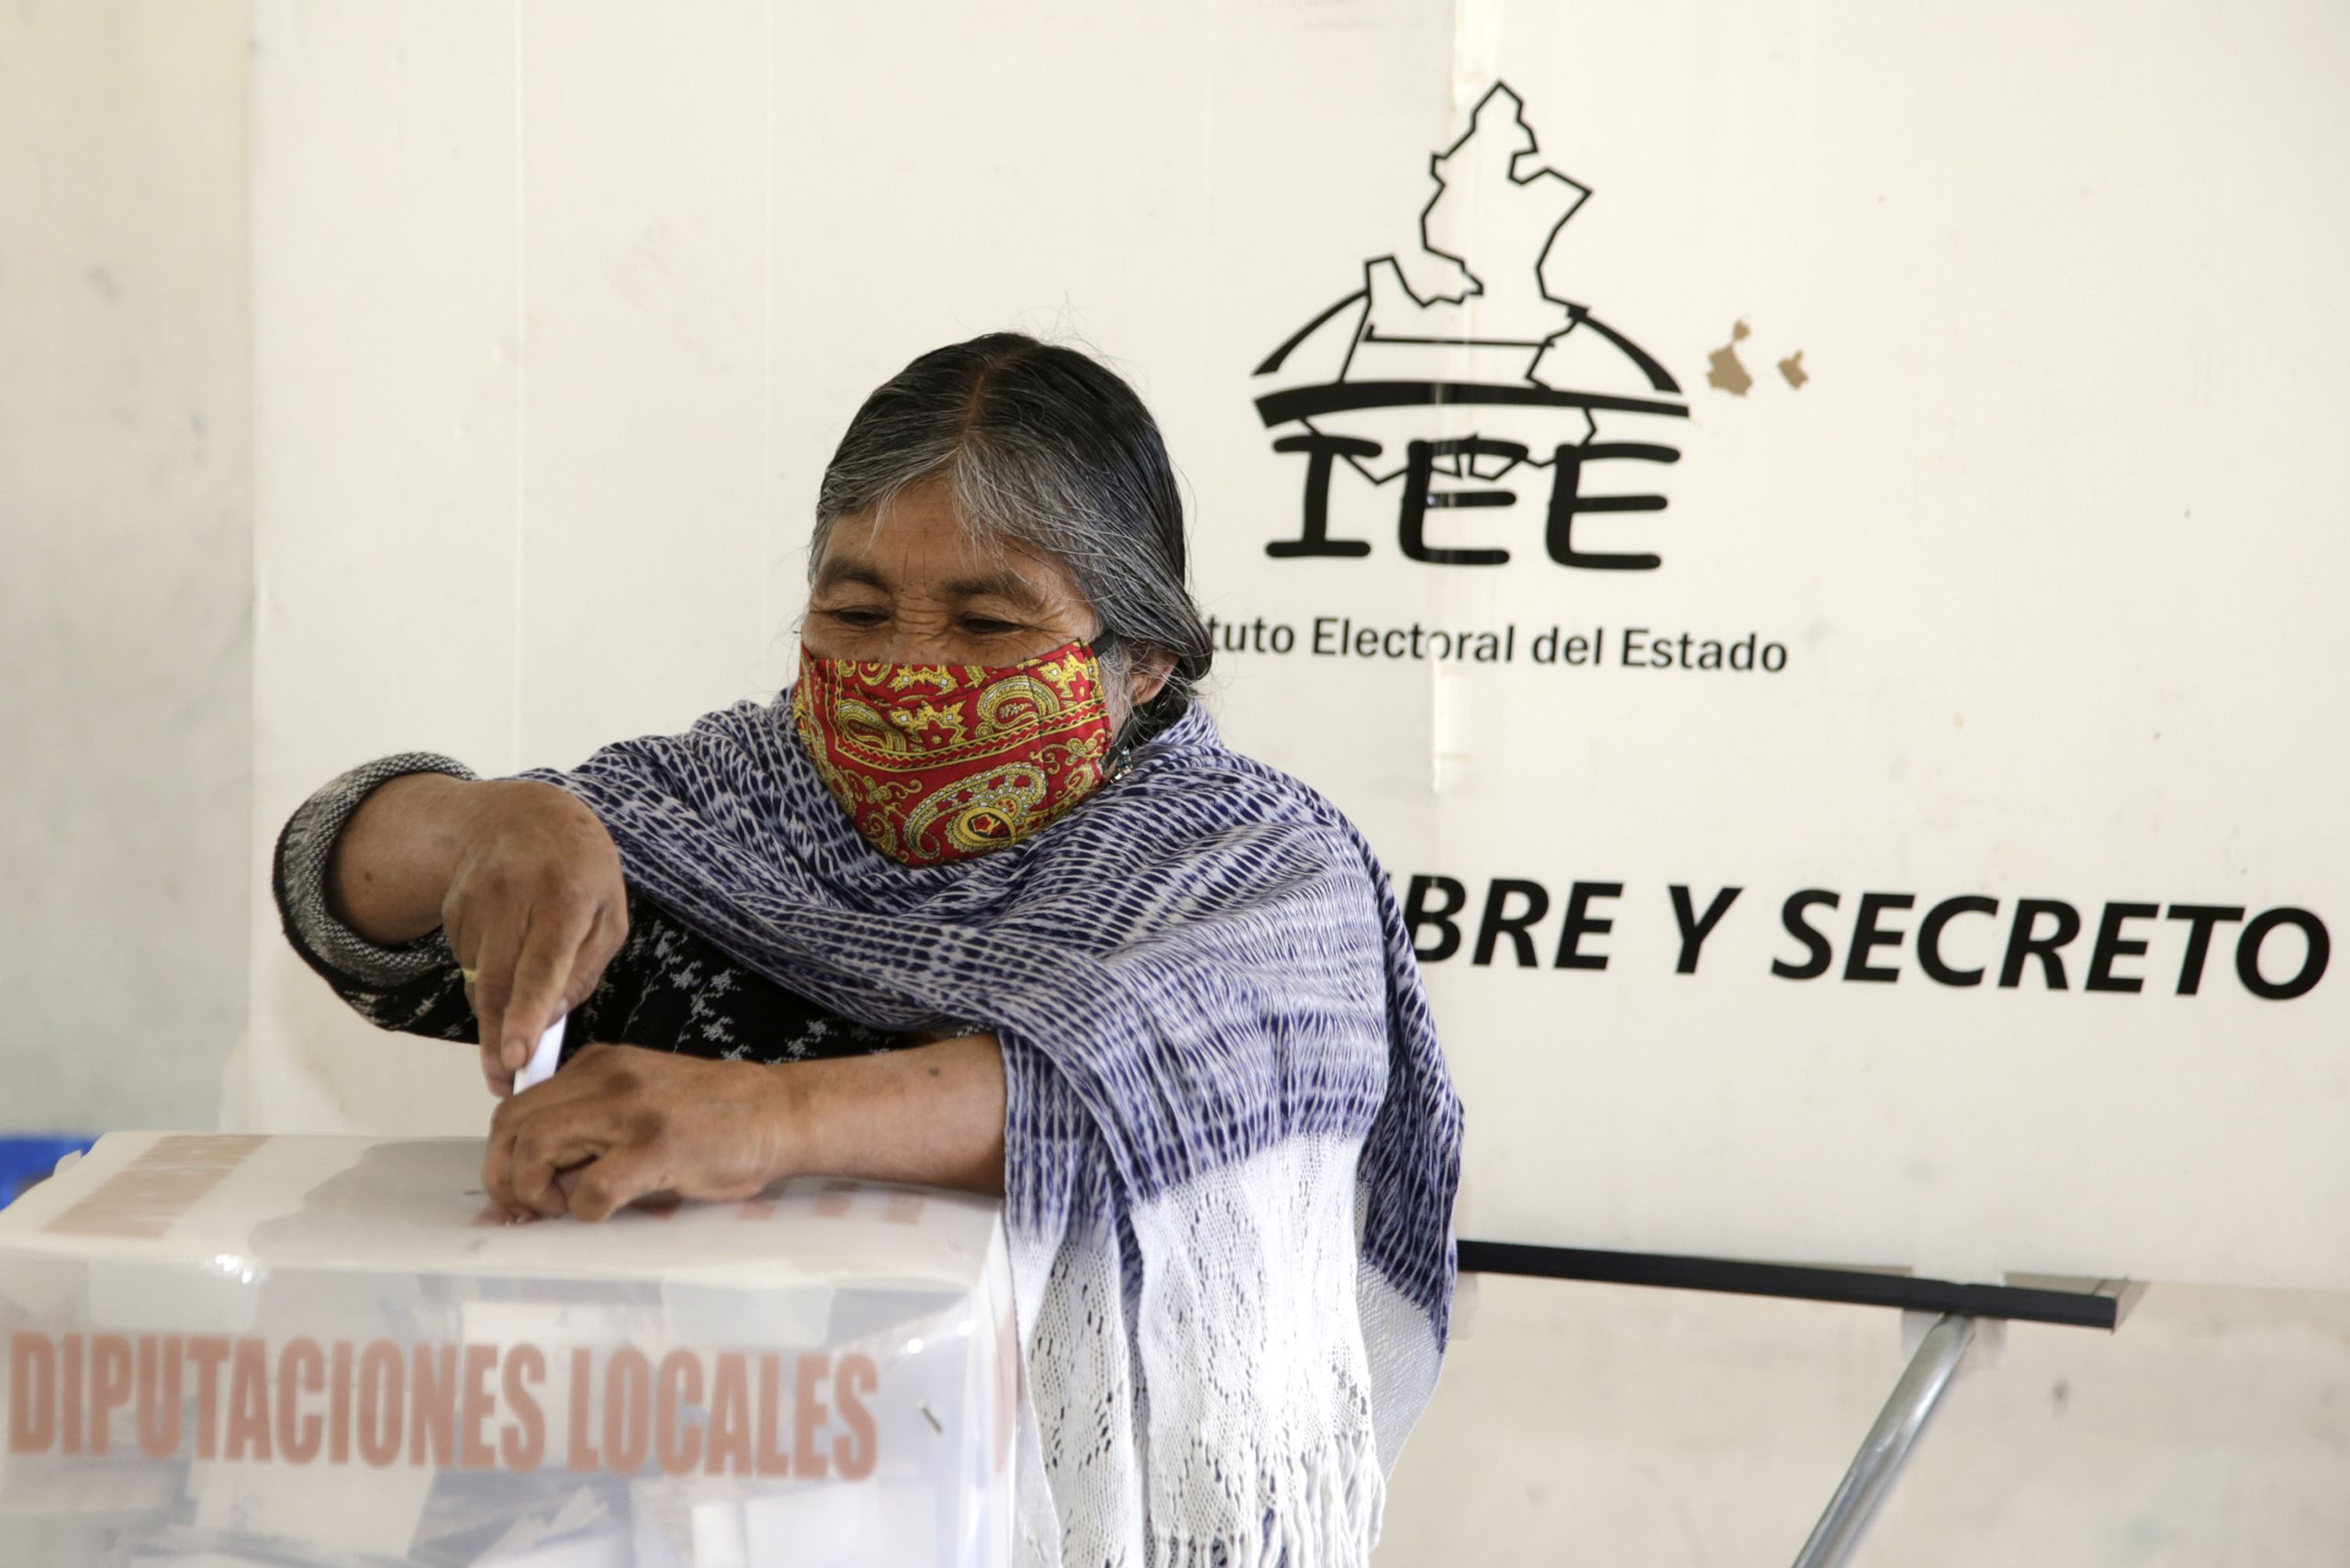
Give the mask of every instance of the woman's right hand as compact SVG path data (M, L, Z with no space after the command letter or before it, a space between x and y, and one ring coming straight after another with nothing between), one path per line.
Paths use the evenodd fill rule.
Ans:
M472 782L464 790L440 923L466 977L467 991L479 1023L483 1072L493 1092L504 1097L546 1027L588 999L628 934L626 890L617 848L599 818L576 798L555 787L526 779Z

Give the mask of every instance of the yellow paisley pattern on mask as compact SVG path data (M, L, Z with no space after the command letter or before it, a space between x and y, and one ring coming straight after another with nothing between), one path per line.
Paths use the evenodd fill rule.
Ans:
M874 847L910 866L939 864L1012 845L1047 825L1099 789L1106 778L1112 731L1096 658L1084 644L1072 644L1013 666L908 665L820 658L805 649L793 706L798 734L827 787Z

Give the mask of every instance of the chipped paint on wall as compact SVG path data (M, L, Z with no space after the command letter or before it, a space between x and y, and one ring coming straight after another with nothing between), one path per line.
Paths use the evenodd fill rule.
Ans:
M1751 335L1747 321L1740 319L1734 324L1730 342L1712 352L1708 359L1707 381L1710 386L1739 397L1744 397L1752 386L1752 377L1738 356L1736 345Z

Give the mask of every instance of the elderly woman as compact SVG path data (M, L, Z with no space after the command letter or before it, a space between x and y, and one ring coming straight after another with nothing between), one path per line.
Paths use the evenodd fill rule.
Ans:
M485 1184L514 1215L597 1218L650 1194L737 1199L785 1176L823 1174L940 1184L1005 1196L1030 1410L1019 1513L1036 1562L1352 1564L1370 1551L1387 1468L1431 1389L1446 1331L1460 1121L1391 887L1365 842L1336 809L1293 779L1227 750L1193 697L1211 649L1188 588L1179 488L1154 421L1123 380L1078 353L1000 334L926 353L865 402L822 477L799 681L773 702L711 714L685 734L610 745L573 770L484 782L447 757L408 753L355 770L312 797L279 842L275 887L293 944L347 1001L382 1026L478 1042L497 1107ZM510 1083L542 1029L567 1015L563 1070L517 1095Z

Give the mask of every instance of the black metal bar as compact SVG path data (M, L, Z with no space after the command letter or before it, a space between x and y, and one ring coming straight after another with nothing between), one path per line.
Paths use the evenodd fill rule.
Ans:
M1971 1317L2017 1320L2113 1330L2120 1321L2120 1300L2109 1294L2019 1286L1968 1283L1847 1269L1470 1240L1458 1243L1459 1265L1463 1271L1684 1289L1889 1307Z
M1396 381L1363 381L1318 384L1266 394L1255 400L1263 424L1269 428L1294 420L1369 409L1458 405L1484 406L1504 405L1622 411L1686 418L1685 404L1599 393L1553 390L1538 385Z

